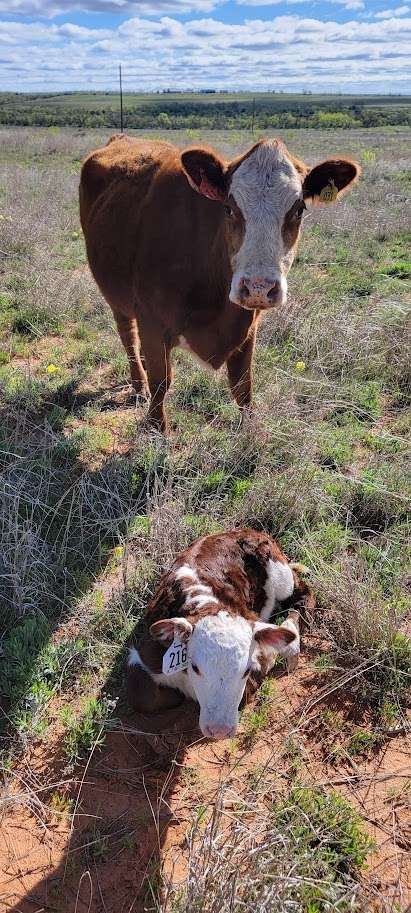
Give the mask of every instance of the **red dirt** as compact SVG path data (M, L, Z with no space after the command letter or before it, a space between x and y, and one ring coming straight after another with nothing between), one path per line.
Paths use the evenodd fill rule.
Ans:
M321 783L346 795L363 816L377 843L366 879L385 897L395 898L398 910L405 911L411 897L409 806L411 779L409 741L399 737L387 742L371 759L339 760L337 764L325 758L315 724L326 702L319 703L307 715L301 711L316 694L312 667L307 653L296 674L277 677L271 726L249 748L241 747L241 741L211 743L199 737L196 708L188 702L164 720L155 719L159 733L167 722L167 747L162 736L143 737L127 730L154 728L153 720L123 715L121 730L109 732L103 750L95 752L87 766L65 773L60 751L61 735L57 730L49 744L33 745L22 759L8 791L15 797L19 794L24 804L13 802L4 813L0 837L0 899L8 913L137 913L152 909L149 884L155 885L159 857L176 882L185 879L185 839L195 809L212 801L220 783L228 780L239 795L244 788L246 775L265 765L275 791L286 793L295 775L286 739L289 734L300 747L298 777L306 782ZM74 815L58 817L50 812L50 799L53 792L72 798ZM344 693L344 719L355 714L355 699Z

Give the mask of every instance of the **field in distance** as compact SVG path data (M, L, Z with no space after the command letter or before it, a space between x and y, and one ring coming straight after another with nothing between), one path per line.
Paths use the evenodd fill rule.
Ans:
M258 128L281 127L335 127L342 128L396 125L411 126L411 96L369 95L298 94L277 92L263 93L230 93L209 91L201 93L124 93L123 102L126 126L137 128L151 128L157 126L163 128L248 128L252 122ZM0 93L0 124L28 126L85 126L89 127L118 126L119 96L117 92L96 92L62 93Z

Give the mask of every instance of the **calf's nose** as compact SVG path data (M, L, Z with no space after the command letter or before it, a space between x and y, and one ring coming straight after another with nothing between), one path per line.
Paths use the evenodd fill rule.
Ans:
M235 734L236 730L236 726L229 726L222 724L210 724L205 726L203 730L204 733L208 738L219 739L229 738Z
M262 307L272 306L281 298L281 283L277 280L267 280L260 278L251 279L244 277L241 280L239 294L241 302L247 307L259 306Z

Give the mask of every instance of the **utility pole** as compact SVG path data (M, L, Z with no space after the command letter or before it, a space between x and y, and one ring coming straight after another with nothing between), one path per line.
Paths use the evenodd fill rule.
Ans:
M119 79L120 101L120 130L122 134L123 132L123 104L122 81L122 68L120 63L119 65Z
M254 133L254 128L255 110L255 97L253 97L252 116L252 124L251 131L253 135Z

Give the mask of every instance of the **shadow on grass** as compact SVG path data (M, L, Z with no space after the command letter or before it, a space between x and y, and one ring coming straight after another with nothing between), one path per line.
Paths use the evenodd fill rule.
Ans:
M0 534L2 542L0 553L0 632L2 636L0 672L0 747L3 753L12 741L16 714L30 713L37 698L32 693L28 702L24 700L36 674L36 662L58 626L72 615L79 599L87 593L97 576L107 566L112 549L125 539L131 516L145 512L149 484L150 462L116 455L106 460L99 469L90 469L81 457L81 439L64 435L65 410L80 405L76 391L64 385L51 396L46 390L34 410L23 404L7 403L0 412L1 443L0 448Z
M79 447L64 435L65 410L77 412L93 398L88 393L80 397L74 385L64 385L52 395L47 390L33 409L15 403L4 406L0 419L2 429L3 547L0 568L3 608L2 626L4 634L0 682L3 765L7 767L19 733L17 755L19 767L33 758L33 771L45 810L45 821L35 820L32 805L15 805L3 823L7 892L3 895L7 910L23 913L35 910L59 911L138 910L154 902L160 853L172 814L167 802L176 784L186 744L198 738L195 708L189 703L152 721L127 711L123 698L102 724L106 736L103 747L96 743L85 763L78 763L70 770L64 750L64 730L54 732L37 747L31 739L28 751L20 752L25 730L21 719L27 718L28 729L37 709L47 706L48 695L38 694L38 679L49 674L42 659L58 627L73 617L80 598L86 596L97 576L107 567L112 548L125 539L130 517L146 513L151 467L142 450L135 458L112 456L98 470L88 468L80 457ZM119 647L110 675L96 697L97 702L122 695L121 672L125 656L119 631L111 644ZM48 805L63 779L62 800L73 811L72 827L56 826ZM78 690L73 692L73 707L81 701ZM64 635L70 641L70 624Z

